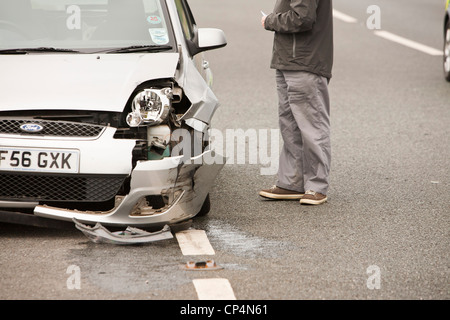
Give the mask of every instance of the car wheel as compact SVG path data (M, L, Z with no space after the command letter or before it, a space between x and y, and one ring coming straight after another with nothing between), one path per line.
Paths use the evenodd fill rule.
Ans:
M446 26L444 49L444 72L446 80L450 82L450 20L448 20Z
M200 210L196 216L199 217L205 216L209 213L211 205L210 202L210 198L209 194L208 194Z

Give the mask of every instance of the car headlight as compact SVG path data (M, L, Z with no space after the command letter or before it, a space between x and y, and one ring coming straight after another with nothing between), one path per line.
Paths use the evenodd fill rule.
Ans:
M133 99L131 107L132 111L128 114L126 119L127 123L130 127L137 127L143 125L157 125L165 121L168 117L171 105L171 101L173 96L171 88L164 88L162 89L146 89L138 93Z

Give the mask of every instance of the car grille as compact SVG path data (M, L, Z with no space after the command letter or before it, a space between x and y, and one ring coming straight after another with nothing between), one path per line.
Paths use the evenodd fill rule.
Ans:
M0 173L0 200L21 201L71 201L94 202L103 202L112 199L118 192L125 180L127 176L121 175L65 175L17 173Z
M0 134L16 134L38 136L52 136L75 137L98 137L104 128L103 126L97 125L73 122L61 121L38 120L28 119L0 119ZM37 124L43 127L43 131L31 133L25 132L19 127L22 125L28 123Z

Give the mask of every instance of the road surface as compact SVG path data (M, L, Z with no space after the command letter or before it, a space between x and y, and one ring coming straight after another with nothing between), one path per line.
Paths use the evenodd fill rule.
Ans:
M332 107L332 170L329 203L315 207L300 206L298 202L267 201L258 196L258 190L275 184L275 175L258 151L265 150L264 136L272 143L270 132L276 137L278 125L274 71L269 68L273 34L260 26L260 11L271 12L274 0L189 0L199 27L214 27L224 29L229 43L226 48L206 53L215 77L214 90L222 104L215 116L213 126L223 134L240 132L250 136L247 145L250 149L256 145L259 156L255 164L249 150L244 161L238 159L236 151L222 171L211 194L212 208L208 217L195 219L191 230L203 239L194 246L199 252L183 251L182 239L192 239L193 234L185 234L172 240L141 246L123 247L90 243L77 229L64 231L0 224L0 299L84 299L195 300L213 298L247 300L361 299L450 299L449 253L450 249L450 84L443 79L442 60L444 1L378 0L381 30L367 28L367 20L374 14L366 12L372 1L335 0L335 62L330 88ZM214 271L187 271L181 267L188 261L204 261L213 259L222 269ZM432 49L429 53L408 45L398 39L405 39Z

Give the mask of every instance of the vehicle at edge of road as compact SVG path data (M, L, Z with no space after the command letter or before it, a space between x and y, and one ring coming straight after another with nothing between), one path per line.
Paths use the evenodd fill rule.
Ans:
M0 222L35 224L50 222L77 222L117 227L128 226L155 229L188 221L195 216L207 214L209 210L209 192L225 161L210 148L208 132L218 101L212 90L212 74L202 52L223 47L227 44L223 30L197 27L187 0L72 0L68 1L8 0L0 3L0 172ZM179 148L186 135L176 135L177 131L187 133L191 147ZM215 156L223 161L205 161ZM37 222L27 223L33 217Z
M447 0L446 7L446 9L444 21L444 62L443 67L444 65L444 71L445 79L450 82L450 0Z

